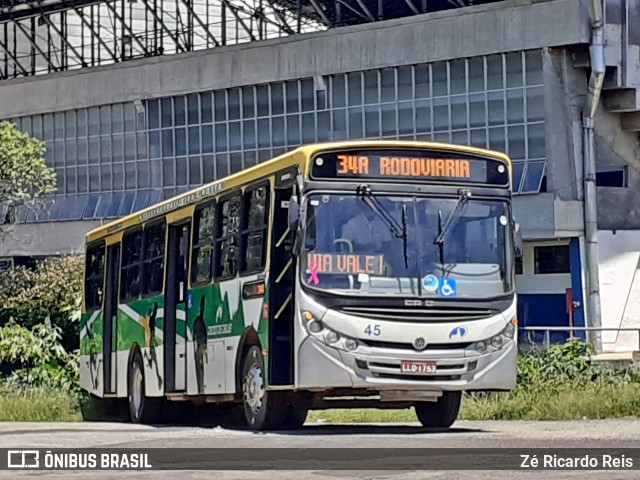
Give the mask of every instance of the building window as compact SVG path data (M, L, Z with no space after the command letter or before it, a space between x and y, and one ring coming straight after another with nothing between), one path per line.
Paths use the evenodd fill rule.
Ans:
M544 246L534 247L535 271L534 269L535 274L561 274L570 273L570 251L568 245L561 245L557 246Z
M626 188L628 187L628 171L626 166L618 167L603 169L596 173L596 186L601 187Z
M192 284L202 284L209 283L212 278L212 274L213 246L215 242L215 218L216 204L210 204L197 209L194 216L194 225L191 279Z
M78 219L118 218L153 203L149 195L158 193L169 197L215 179L219 179L307 143L365 138L440 141L451 142L504 151L513 159L514 194L535 194L546 190L546 139L542 50L525 51L327 75L321 79L309 77L281 82L144 100L142 106L129 102L12 119L20 128L45 142L47 164L58 172L58 198L82 196L101 200L98 208L79 208ZM626 186L626 171L598 172L598 186ZM51 214L41 219L47 221L70 220L66 216L70 207L49 207ZM131 201L120 202L125 191L131 195Z

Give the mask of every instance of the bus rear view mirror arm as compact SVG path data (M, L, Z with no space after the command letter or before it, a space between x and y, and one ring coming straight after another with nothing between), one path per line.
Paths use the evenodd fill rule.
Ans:
M300 207L298 202L298 198L293 195L289 201L288 210L288 225L291 230L297 230L298 228L300 217Z
M296 177L296 186L294 190L293 194L289 202L288 211L288 225L291 230L297 230L302 222L301 221L301 195L303 191L304 187L304 181L302 175L298 174Z
M523 243L520 225L518 222L514 222L513 226L514 236L514 242L515 254L517 258L521 258L523 253Z
M303 201L303 205L300 205L298 197L293 195L289 201L288 214L288 225L293 234L293 255L299 255L302 245L302 227L305 223L305 210L304 199Z

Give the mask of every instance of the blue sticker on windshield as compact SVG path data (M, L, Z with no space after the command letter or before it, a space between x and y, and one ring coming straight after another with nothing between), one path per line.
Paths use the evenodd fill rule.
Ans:
M188 302L188 309L191 309L193 304L193 294L191 293L189 293L187 298Z
M440 285L438 291L439 296L448 297L455 297L457 294L457 283L455 279L446 278L442 278L440 281Z
M422 282L424 290L428 293L434 293L438 290L439 284L439 280L435 275L429 274L424 277Z

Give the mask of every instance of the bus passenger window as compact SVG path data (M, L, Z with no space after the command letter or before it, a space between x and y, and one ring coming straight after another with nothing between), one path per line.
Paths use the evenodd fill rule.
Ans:
M194 216L193 245L191 276L191 280L192 284L202 284L209 283L212 278L213 247L215 240L215 218L216 204L210 204L210 205L197 209Z
M218 215L219 220L218 225L218 234L216 240L216 278L230 278L236 276L238 269L238 263L240 232L240 221L241 217L240 213L241 196L238 194L219 204Z
M149 295L161 293L163 285L164 265L165 235L165 221L160 223L146 227L144 233L144 248L143 271L142 276L145 280L142 286L142 295Z
M96 246L92 246L87 249L86 257L85 282L85 294L86 310L96 310L102 308L102 297L104 276L105 254L105 248L104 243Z
M130 301L138 298L140 293L141 268L142 250L142 229L133 233L127 234L123 237L123 253L121 274L120 297L121 301Z
M264 268L267 237L269 197L268 194L268 186L265 185L259 188L245 192L244 212L244 216L242 236L242 243L244 255L241 272L246 273L257 272Z

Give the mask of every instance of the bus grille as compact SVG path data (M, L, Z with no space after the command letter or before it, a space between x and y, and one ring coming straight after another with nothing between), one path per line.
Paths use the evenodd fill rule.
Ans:
M396 374L376 373L372 375L378 378L382 378L399 380L422 381L440 382L443 381L455 381L461 379L461 375L437 375L425 376L411 375L411 376Z
M461 321L485 319L497 314L499 312L488 309L468 308L463 307L447 308L440 307L427 309L403 308L358 307L346 306L340 309L343 313L367 318L375 320L400 321Z
M383 342L366 339L367 340L358 340L362 343L372 348L394 349L409 350L415 350L414 346L410 343ZM453 350L464 349L470 346L472 343L452 343L450 344L427 344L426 348L421 351L438 350Z

